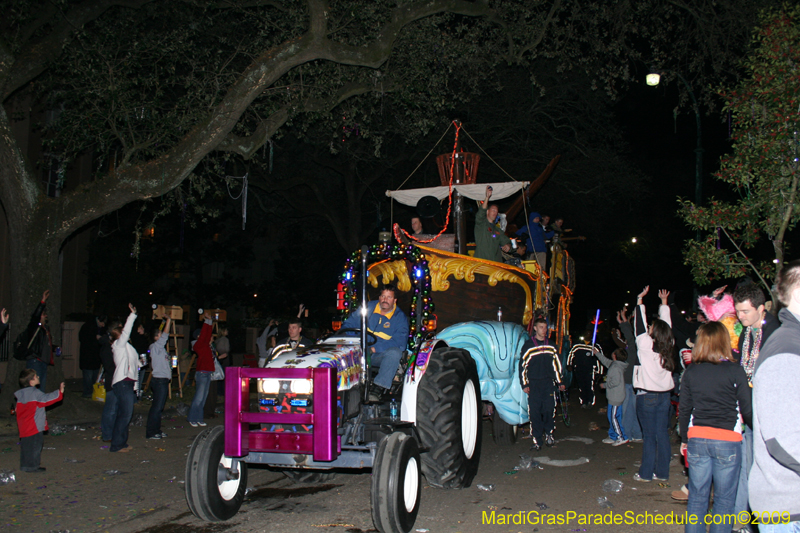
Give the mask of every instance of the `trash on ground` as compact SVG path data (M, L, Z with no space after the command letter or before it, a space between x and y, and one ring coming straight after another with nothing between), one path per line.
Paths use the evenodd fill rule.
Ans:
M178 415L182 416L186 416L188 413L189 406L184 403L180 403L175 407Z
M597 410L598 414L608 413L607 412L607 408L603 407Z
M107 475L118 475L122 474L122 472L118 470L107 470L103 472L103 473Z
M140 427L144 425L144 419L143 415L140 414L136 414L133 418L131 422L131 425Z
M75 464L85 463L85 460L79 459L75 459L65 458L64 461L66 463L77 463Z
M617 493L621 492L624 485L621 481L614 479L609 479L603 482L602 488L604 492L610 492Z
M7 485L16 482L15 473L12 471L1 470L0 473L0 485Z
M428 533L429 531L429 529L425 528L417 528L415 531L419 533Z
M585 437L573 436L568 436L570 437L565 437L557 440L556 442L571 441L583 442L585 444L592 444L595 442L593 439Z
M539 466L539 462L533 460L531 456L525 453L519 455L520 459L520 463L514 467L514 470L519 471L529 471L534 468Z
M540 510L545 510L549 508L549 507L547 504L539 502L536 502L536 504Z
M483 491L494 491L495 489L495 485L493 484L479 484L478 483L477 488Z
M597 500L598 505L602 508L612 508L614 507L612 503L604 496L602 497L598 497Z
M562 467L577 466L590 462L589 458L585 457L581 457L577 459L563 460L558 460L552 459L546 456L532 458L536 461L542 465Z
M599 427L596 422L592 421L589 425L589 431L592 431L599 430Z
M661 482L660 484L659 482L659 487L664 488L669 488L670 486L670 484L669 483Z

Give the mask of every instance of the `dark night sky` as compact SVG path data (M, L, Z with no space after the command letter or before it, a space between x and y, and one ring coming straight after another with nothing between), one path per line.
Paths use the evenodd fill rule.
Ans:
M573 309L573 331L584 317L593 316L596 309L617 310L626 302L634 303L635 296L645 285L650 284L652 295L661 287L677 292L677 304L687 309L691 307L692 281L689 267L683 264L681 249L685 240L694 236L677 216L677 197L695 198L695 172L696 120L691 106L680 107L676 120L672 112L679 102L676 84L649 88L643 82L632 87L616 106L616 115L631 149L631 157L649 178L647 198L636 201L637 208L615 220L601 222L619 244L617 248L598 250L590 245L573 247L573 254L578 262L579 285ZM711 174L718 170L720 156L729 148L727 126L717 113L709 115L701 107L704 199L721 193ZM642 250L629 257L619 251L623 245L631 249L630 241L635 236ZM655 305L656 299L652 296L651 304Z
M615 107L616 117L631 151L627 154L649 179L644 198L626 198L629 210L595 219L585 213L584 196L568 200L555 214L562 214L577 235L587 235L587 242L571 244L570 252L576 261L578 286L572 311L572 330L578 332L598 307L606 314L622 306L625 301L632 303L635 295L645 284L651 284L653 295L660 287L678 291L678 303L687 309L691 307L692 284L689 267L682 264L681 248L684 240L693 236L676 216L677 196L694 197L696 121L690 107L681 108L676 123L672 111L679 101L676 86L650 88L642 83L631 88ZM252 199L247 231L240 233L238 216L239 202L231 200L229 231L245 243L260 235L265 234L279 252L274 279L263 279L257 285L237 291L250 298L246 291L259 292L270 300L266 314L286 314L300 301L319 313L333 304L336 277L347 255L335 241L326 223L319 217L282 218L280 214L262 214ZM727 125L721 122L718 114L703 115L704 189L706 199L718 189L711 175L718 167L720 155L727 149ZM186 230L186 241L208 237L209 227ZM438 180L434 168L421 168L425 175L418 186L435 184ZM395 221L405 225L411 210L395 203ZM374 194L365 200L380 206L384 220L388 220L389 208L385 198L375 198ZM141 279L141 270L131 273L131 291L136 292ZM558 179L569 179L568 174L557 171L545 187L555 187ZM175 233L180 223L175 213L168 229ZM533 209L546 209L535 196L531 204ZM481 172L490 176L488 162L483 162ZM586 227L570 224L570 220L581 221ZM125 237L122 248L129 248L131 242ZM491 181L489 176L478 177L479 182ZM639 242L635 247L629 241L636 236ZM405 176L398 176L394 183L399 184ZM255 261L265 261L264 257L254 257ZM167 240L176 241L177 234Z

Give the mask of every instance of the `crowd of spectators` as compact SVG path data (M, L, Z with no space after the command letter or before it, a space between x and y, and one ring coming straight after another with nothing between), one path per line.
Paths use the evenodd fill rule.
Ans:
M696 320L679 313L667 290L658 291L660 303L656 316L649 316L643 303L650 287L639 293L634 311L629 317L627 307L615 314L620 328L612 331L617 348L611 359L604 357L598 345L575 344L570 363L578 381L581 404L593 404L593 361L585 363L582 371L574 361L576 357L594 358L609 368L618 367L618 377L609 375L605 384L610 428L606 443L643 442L640 466L633 479L642 483L669 481L672 452L671 431L677 436L689 483L671 494L674 500L686 502L688 515L696 517L696 523L685 526L688 533L704 532L708 523L712 532L753 532L756 519L740 520L750 512L754 517L781 516L778 524L758 524L758 532L795 532L800 525L800 371L800 260L787 264L777 278L775 291L783 307L777 317L769 312L764 292L748 279L728 293L725 286L698 300L700 309ZM738 522L725 521L724 515L741 517Z

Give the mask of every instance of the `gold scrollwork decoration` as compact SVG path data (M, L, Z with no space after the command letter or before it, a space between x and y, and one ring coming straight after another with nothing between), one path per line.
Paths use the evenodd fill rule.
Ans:
M368 277L368 281L373 288L377 288L379 283L379 277L381 278L380 282L387 284L393 282L396 278L397 282L396 285L399 290L405 292L411 290L411 282L405 260L396 260L378 263L373 265L368 270L373 274Z
M428 259L431 275L431 286L433 291L446 291L451 287L448 278L452 276L459 280L464 280L472 284L475 280L475 273L488 276L487 284L494 286L501 281L518 284L524 289L526 299L522 323L527 326L533 316L533 304L530 286L517 271L529 277L531 282L535 282L536 278L529 272L498 263L474 259L470 257L447 253L420 246L425 252Z

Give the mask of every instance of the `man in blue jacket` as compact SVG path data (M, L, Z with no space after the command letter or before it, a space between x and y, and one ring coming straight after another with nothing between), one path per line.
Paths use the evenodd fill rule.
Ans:
M537 212L532 212L529 217L528 225L519 229L516 234L520 236L527 235L526 246L529 253L534 255L542 270L546 270L546 245L545 240L553 237L554 231L545 232L541 225L541 215Z
M367 330L378 338L374 345L370 347L372 354L370 360L371 366L379 368L379 372L374 381L375 385L384 389L390 389L395 374L408 343L409 328L406 316L396 305L395 287L391 283L383 286L378 300L368 302L367 307ZM361 316L358 310L354 310L342 326L342 329L361 329Z

